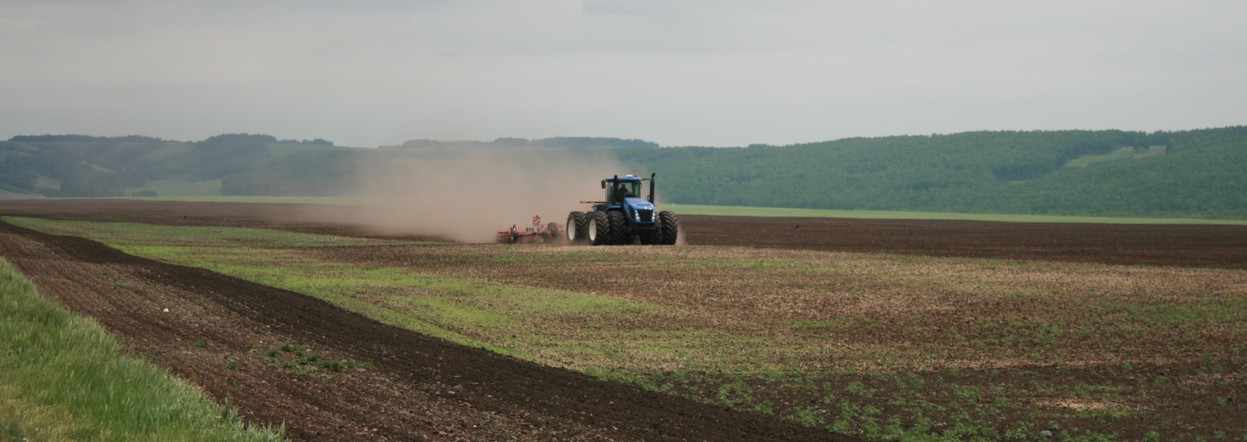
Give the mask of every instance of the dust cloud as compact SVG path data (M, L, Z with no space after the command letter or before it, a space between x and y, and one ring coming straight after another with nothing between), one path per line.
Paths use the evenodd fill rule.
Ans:
M577 151L542 149L413 149L388 152L357 163L361 205L351 208L344 221L381 234L434 236L456 241L477 243L494 241L496 232L515 225L521 229L532 225L533 215L541 215L543 223L565 223L569 211L589 209L589 205L578 202L603 200L604 194L599 183L603 178L626 173L615 156L598 151Z

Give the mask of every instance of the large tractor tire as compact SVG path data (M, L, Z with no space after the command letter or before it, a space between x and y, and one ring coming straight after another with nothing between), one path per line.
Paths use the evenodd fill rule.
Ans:
M660 239L659 244L666 245L673 245L677 243L679 229L678 220L673 212L663 211L658 214L660 229Z
M628 224L627 215L621 211L612 211L607 213L611 229L611 243L620 245L628 243Z
M645 231L639 235L640 240L641 244L646 245L658 245L661 241L661 230L660 226L656 226L654 230Z
M613 238L611 232L611 228L609 220L605 212L594 212L586 214L588 220L587 235L589 242L593 245L601 245L610 244Z
M566 226L566 239L570 242L584 241L587 237L588 229L588 219L584 212L574 211L569 214Z

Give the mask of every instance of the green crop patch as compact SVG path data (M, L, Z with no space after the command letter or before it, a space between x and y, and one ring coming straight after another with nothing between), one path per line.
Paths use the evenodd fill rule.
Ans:
M800 320L792 322L792 328L798 330L833 330L841 328L845 326L845 321L842 319L834 319L830 320Z
M145 192L150 195L154 193L153 197L147 198L158 198L172 196L177 196L181 198L211 196L220 194L222 179L195 181L188 181L181 179L151 180L141 187L128 189L130 195L141 195Z

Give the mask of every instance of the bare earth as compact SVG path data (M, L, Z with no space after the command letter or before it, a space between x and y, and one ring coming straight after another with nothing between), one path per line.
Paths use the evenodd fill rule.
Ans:
M598 380L571 371L546 367L386 326L304 295L262 286L206 271L133 257L84 239L52 236L0 223L0 256L19 266L44 294L57 297L68 308L95 318L125 341L133 354L169 368L220 401L228 397L248 422L273 425L283 423L294 440L635 440L826 440L829 434L772 416L741 412ZM690 245L721 245L1007 259L1242 269L1247 267L1247 227L992 223L947 221L886 221L682 216L683 235ZM0 215L163 224L246 226L353 235L373 234L332 221L340 207L279 204L198 203L113 200L0 201ZM300 375L266 362L262 353L288 342L331 359L367 362L376 367L369 370L348 369L332 376ZM1233 416L1209 416L1214 421Z

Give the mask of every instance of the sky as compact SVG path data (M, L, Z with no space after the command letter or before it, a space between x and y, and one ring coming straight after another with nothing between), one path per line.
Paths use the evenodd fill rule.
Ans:
M1117 129L1152 131L1247 125L1247 1L1061 0L1037 1L641 0L282 0L260 1L0 0L0 139L35 134L142 135L193 142L222 133L264 133L283 139L327 139L343 146L395 145L411 139L490 140L501 137L595 136L645 139L666 146L741 146L757 143L783 145L845 138L993 130Z

